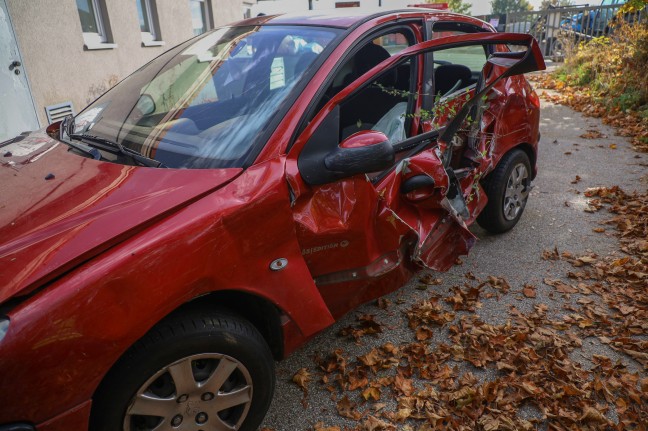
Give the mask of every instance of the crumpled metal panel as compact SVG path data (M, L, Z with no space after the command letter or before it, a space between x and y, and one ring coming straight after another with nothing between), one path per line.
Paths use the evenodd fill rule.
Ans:
M0 302L14 295L27 293L130 236L136 231L234 178L241 173L242 169L203 170L139 169L135 167L69 155L66 147L38 131L18 143L3 147L4 156L0 168L0 192L3 210L0 214Z
M469 231L463 219L453 212L446 196L449 185L449 178L435 149L430 149L410 158L402 160L394 171L380 182L379 189L384 187L385 205L392 210L399 219L406 223L417 239L416 243L411 251L412 260L421 266L438 271L446 271L453 265L459 255L465 255L475 242L475 238ZM413 203L408 201L401 192L401 185L407 179L419 175L426 175L431 177L435 183L433 194L423 201Z
M303 256L333 316L341 315L353 306L398 288L411 274L412 265L442 271L449 269L460 255L466 254L475 242L475 238L468 230L462 219L449 215L445 196L449 185L449 179L438 156L433 149L403 160L375 185L367 178L355 177L325 185L312 187L305 186L288 164L287 177L289 184L293 185L293 215ZM427 175L434 179L435 187L430 196L420 202L409 202L401 191L402 182L416 175ZM389 285L386 281L390 272L394 272Z

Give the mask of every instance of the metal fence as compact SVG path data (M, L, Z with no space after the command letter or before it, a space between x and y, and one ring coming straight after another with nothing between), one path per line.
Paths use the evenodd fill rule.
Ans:
M518 12L510 13L499 19L498 31L531 34L537 39L545 56L557 60L561 60L567 44L574 44L614 32L615 24L621 19L628 22L643 21L647 20L646 9L635 13L629 13L617 16L621 5L592 6L587 5L583 6L553 7L540 11Z

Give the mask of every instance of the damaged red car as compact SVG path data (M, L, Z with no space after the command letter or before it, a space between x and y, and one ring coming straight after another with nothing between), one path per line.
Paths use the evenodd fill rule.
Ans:
M167 51L135 72L74 117L2 144L0 174L0 430L253 430L261 423L274 393L274 363L358 305L401 287L420 268L445 271L476 242L468 227L476 222L493 233L512 229L522 214L536 170L539 112L537 96L522 75L545 67L536 42L529 35L496 33L490 25L472 18L424 8L368 14L292 15L255 18L209 32Z

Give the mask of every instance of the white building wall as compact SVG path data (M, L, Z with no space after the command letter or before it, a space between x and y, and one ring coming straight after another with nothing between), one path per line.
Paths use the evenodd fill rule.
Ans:
M270 15L294 12L304 12L309 10L309 0L260 0L251 7L251 16L254 17L261 13L266 15ZM418 3L416 0L312 0L312 4L313 10L331 10L336 8L335 5L340 2L359 1L361 9L387 10L404 8L411 4ZM380 2L383 6L378 6Z

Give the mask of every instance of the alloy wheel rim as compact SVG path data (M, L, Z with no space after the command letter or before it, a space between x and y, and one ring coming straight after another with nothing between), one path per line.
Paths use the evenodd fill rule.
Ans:
M503 214L505 219L509 221L514 220L520 214L524 207L529 193L529 173L524 163L518 163L511 172L507 181L503 205Z
M166 366L157 372L140 387L127 408L123 424L124 431L159 431L163 430L184 431L227 431L238 430L247 416L252 401L253 389L252 380L246 367L240 362L229 356L216 353L207 353L188 356Z

